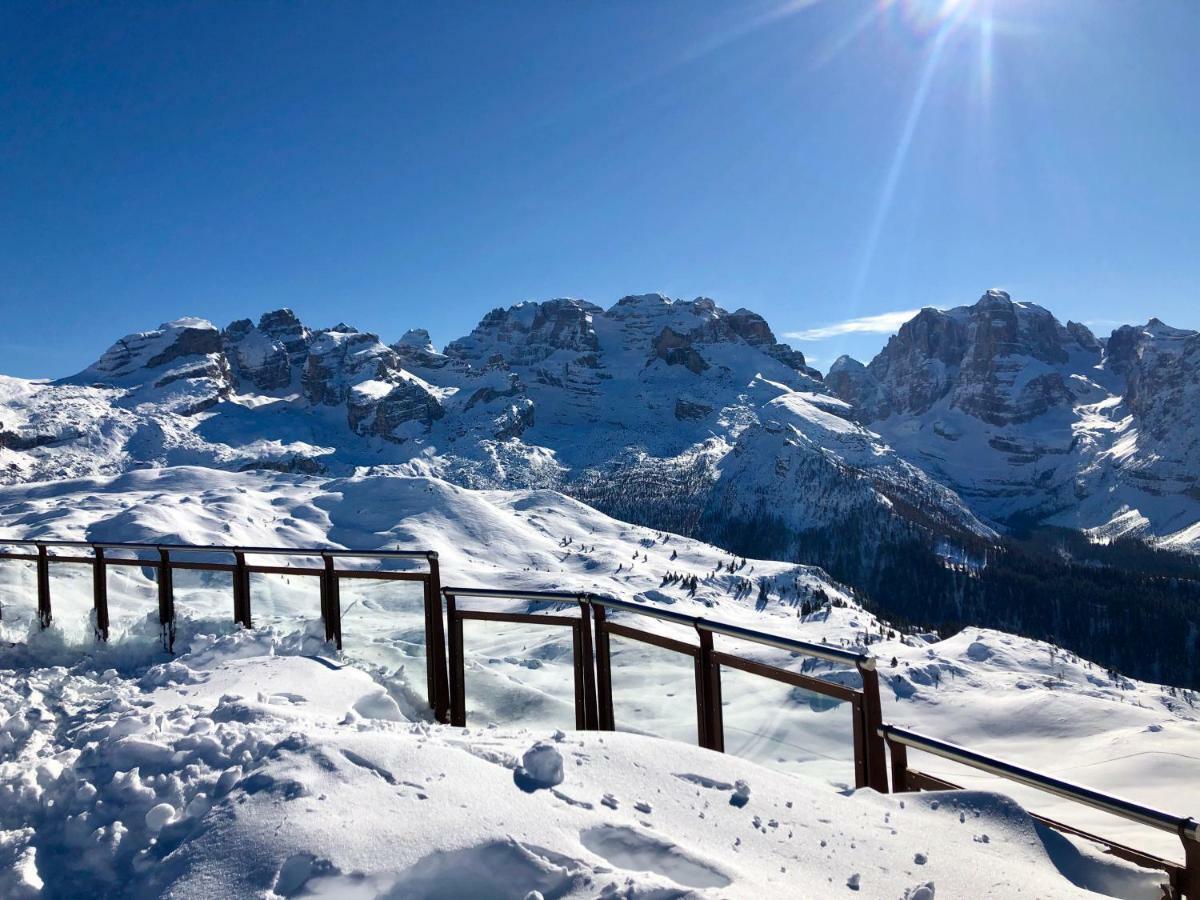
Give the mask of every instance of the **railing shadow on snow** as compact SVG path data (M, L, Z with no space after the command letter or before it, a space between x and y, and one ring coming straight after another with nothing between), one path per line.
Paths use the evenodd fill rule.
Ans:
M613 700L611 639L615 637L664 650L691 660L695 684L696 732L698 745L717 752L726 750L721 669L731 669L851 705L855 786L889 791L888 758L890 753L891 791L954 790L960 786L907 766L907 749L915 749L1179 836L1185 851L1182 865L1038 815L1033 819L1058 831L1097 843L1115 856L1169 874L1164 896L1200 900L1200 823L1096 791L882 721L875 657L837 647L788 638L718 620L585 592L563 592L441 586L438 556L435 551L363 550L2 539L0 547L32 547L32 552L0 552L0 560L33 563L36 575L37 621L43 630L52 624L51 564L91 565L94 638L107 642L110 630L107 583L109 567L135 567L155 571L163 650L175 651L175 571L223 572L232 576L232 619L247 629L253 627L252 574L318 578L321 614L326 641L343 650L341 584L346 579L417 582L422 585L428 704L439 723L466 725L467 707L463 622L472 620L571 628L576 728L583 730L615 731L618 719ZM861 681L859 688L781 668L714 645L719 636L853 668ZM554 609L554 613L502 611L460 607L463 599L525 601ZM339 559L404 560L424 565L424 572L338 567ZM694 633L695 643L628 623L641 617ZM321 559L321 566L254 564L246 560L253 557ZM197 558L216 555L232 562L212 562ZM573 607L577 615L558 614ZM68 554L71 549L91 555Z

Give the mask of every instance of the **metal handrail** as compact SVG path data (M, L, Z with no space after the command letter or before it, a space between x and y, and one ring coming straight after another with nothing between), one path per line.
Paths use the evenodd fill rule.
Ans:
M1200 823L1195 818L1178 816L1107 794L1051 776L935 738L885 723L877 731L889 743L894 742L1032 787L1114 815L1187 838L1193 841L1200 841Z
M298 548L160 543L137 542L81 541L58 539L14 539L0 538L0 545L60 547L97 547L138 551L160 551L201 553L212 552L230 554L237 554L293 556L323 556L369 558L434 559L439 557L436 551L377 550L354 550L334 548Z
M731 637L743 639L774 648L870 670L876 669L876 658L868 654L852 652L836 647L776 635L702 616L695 616L645 604L637 603L588 592L572 592L455 587L445 587L442 593L458 597L587 603L611 609L626 611L681 625Z
M619 609L701 629L717 634L748 640L762 645L823 659L830 662L847 663L857 668L876 669L876 658L868 654L856 653L828 645L783 637L703 616L694 616L603 596L588 594L589 602L613 609Z
M882 720L875 657L834 647L785 637L701 616L694 616L653 605L631 602L589 592L574 592L462 587L448 586L442 590L450 623L450 679L452 698L451 724L466 724L465 676L461 621L472 616L457 608L457 600L467 597L578 604L585 632L591 618L595 623L595 697L590 693L591 653L582 661L577 647L573 659L580 685L589 708L584 722L595 705L598 725L603 731L615 728L611 689L611 665L609 659L609 635L630 636L694 656L696 671L698 741L703 748L724 751L720 671L723 657L748 662L740 657L717 652L712 637L718 634L854 667L862 678L862 690L853 696L856 784L887 792L884 743L874 730ZM607 611L624 611L695 630L699 642L695 647L648 632L607 623ZM488 614L505 621L533 622L537 615ZM762 666L788 675L787 670L772 666Z
M444 595L451 595L457 597L470 597L500 599L511 599L537 601L541 600L582 603L587 602L588 594L581 592L565 592L526 590L514 590L460 587L446 587L441 590Z

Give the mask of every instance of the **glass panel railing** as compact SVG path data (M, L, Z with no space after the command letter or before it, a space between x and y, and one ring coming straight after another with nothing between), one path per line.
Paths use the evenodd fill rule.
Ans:
M312 575L284 574L250 572L250 592L251 620L255 628L273 626L287 633L310 628L314 622L321 622L320 577Z
M463 621L467 724L519 723L524 727L574 729L576 725L574 669L572 647L572 629L566 626L472 620Z
M617 730L653 735L693 744L698 744L694 657L623 636L609 635L614 725Z
M48 569L53 624L67 644L76 645L84 642L91 643L94 639L93 613L94 607L93 567L89 564L55 562L52 557Z
M182 618L232 625L234 619L233 606L233 576L232 572L181 569L175 568L172 572L175 603L177 618Z
M27 561L0 559L0 640L11 642L24 641L37 621L37 587L35 563ZM0 545L0 551L15 553L29 553L28 548L8 545Z
M408 700L410 709L424 716L428 710L428 694L425 627L424 583L416 581L380 580L344 577L339 579L339 591L344 655L348 660L369 669L394 692L400 691Z
M721 666L721 677L725 752L783 770L821 779L841 788L853 787L855 783L853 713L852 703L727 666Z

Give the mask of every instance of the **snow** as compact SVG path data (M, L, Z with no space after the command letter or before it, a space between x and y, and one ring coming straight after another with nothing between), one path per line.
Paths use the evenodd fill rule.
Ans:
M962 796L885 798L853 789L850 718L843 704L728 669L723 674L727 755L695 748L694 676L689 658L614 637L613 676L618 734L574 733L569 630L467 622L467 729L433 726L426 703L420 596L388 582L343 582L345 654L339 658L323 643L315 586L282 576L257 576L252 588L256 631L244 633L230 622L230 582L176 572L179 656L169 660L160 650L153 581L132 567L110 577L114 640L98 647L89 636L90 574L85 567L53 566L55 626L41 634L33 624L30 573L19 564L0 564L1 640L14 641L0 658L0 867L4 895L54 894L83 877L118 895L129 881L180 897L277 891L319 895L488 896L501 883L561 896L647 896L658 890L729 896L827 896L859 876L858 896L901 897L932 882L943 896L1077 896L1080 883L1128 897L1152 897L1154 878L1034 826L1009 795L1032 809L1169 857L1180 855L1177 839L913 753L911 764L970 787ZM1180 814L1200 806L1195 770L1200 722L1195 696L1117 677L1046 644L975 628L945 640L912 636L880 639L880 624L818 570L759 560L734 560L709 545L619 522L552 491L471 491L426 477L323 478L181 467L0 489L0 533L19 537L427 548L439 551L445 583L595 591L856 649L867 646L880 660L885 719ZM819 677L855 683L852 671L721 638L720 648ZM771 580L766 603L737 586L760 576ZM689 640L685 631L638 620L637 625ZM697 577L695 595L665 573ZM449 877L460 893L439 895ZM818 608L800 618L801 598Z
M1078 882L1102 888L1126 877L1125 896L1149 896L1154 875L1092 859L1046 834L1014 803L994 793L964 792L929 798L837 793L821 782L776 772L737 758L633 734L570 733L490 727L457 729L358 713L377 686L352 666L287 654L277 636L243 631L229 636L197 635L175 660L149 668L142 677L56 668L25 669L0 675L4 737L0 887L7 898L61 895L86 882L92 896L527 897L756 896L827 896L852 884L860 897L902 897L934 885L947 897L1084 897ZM538 790L523 789L523 773L538 778Z

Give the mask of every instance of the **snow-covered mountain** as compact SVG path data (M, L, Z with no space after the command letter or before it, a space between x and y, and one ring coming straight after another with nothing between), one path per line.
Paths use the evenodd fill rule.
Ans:
M1195 580L1169 590L1150 568L1115 560L1039 559L1000 539L996 531L1037 521L1090 529L1098 536L1139 531L1188 550L1200 539L1196 430L1197 336L1154 323L1098 341L1082 325L1059 325L1047 311L992 291L973 307L920 313L868 368L843 359L824 381L752 311L726 311L710 300L674 301L657 294L626 297L607 309L567 298L494 310L469 334L438 351L425 331L413 329L391 344L348 325L310 328L285 309L220 328L186 318L122 339L80 374L52 383L0 377L0 481L16 484L186 466L222 472L269 471L321 478L422 476L476 490L557 490L623 521L703 540L736 555L818 565L858 591L876 611L923 627L956 629L968 623L1045 638L1147 679L1194 685L1200 676L1189 623ZM1058 582L1062 606L1044 603L1044 583ZM1127 600L1136 594L1155 614L1139 617Z
M562 490L627 519L709 538L770 531L774 542L761 553L789 559L799 536L828 529L854 516L882 534L916 527L953 540L987 540L993 535L958 499L853 420L851 409L828 390L800 353L777 341L764 319L748 310L725 311L710 300L672 301L659 294L626 297L607 310L576 299L523 304L489 313L472 333L437 352L424 331L412 330L392 345L347 325L312 330L285 309L219 329L202 320L184 319L121 340L82 373L55 383L0 381L0 478L12 482L119 472L141 467L182 464L346 475L355 472L433 474L470 487L548 487Z
M844 356L833 365L825 383L855 408L858 419L880 435L905 458L959 494L975 512L999 527L1043 523L1087 530L1104 539L1132 533L1185 549L1200 549L1200 334L1151 320L1145 326L1123 326L1101 340L1078 322L1061 323L1042 306L1014 301L1003 291L991 290L973 305L946 310L927 308L907 322L867 366Z

